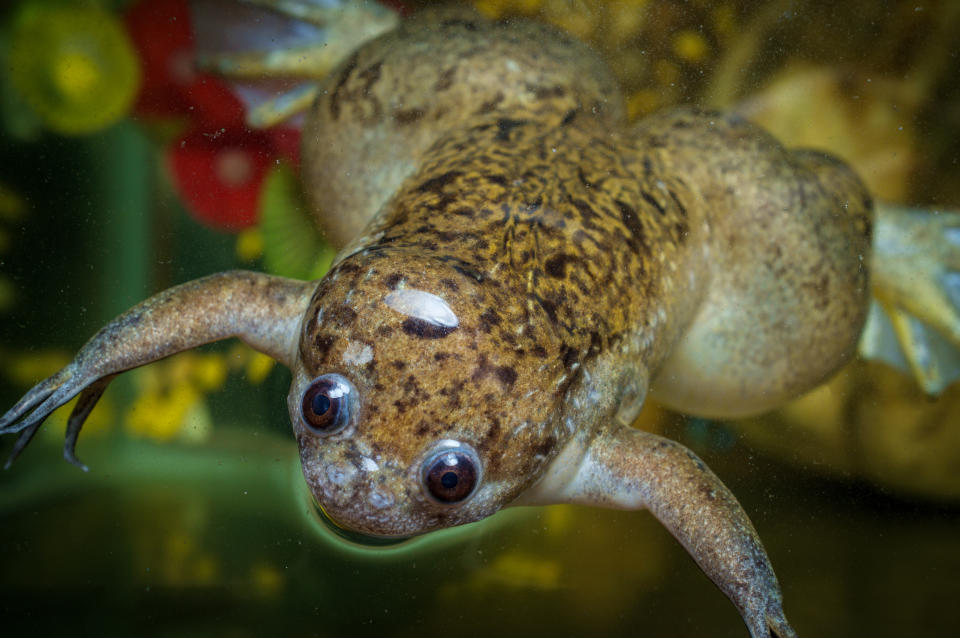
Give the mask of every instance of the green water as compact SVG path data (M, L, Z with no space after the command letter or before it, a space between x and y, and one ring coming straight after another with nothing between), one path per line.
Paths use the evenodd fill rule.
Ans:
M731 605L649 514L568 507L511 509L481 523L419 539L393 549L357 549L335 537L317 522L299 476L293 441L241 427L198 448L105 440L85 445L85 458L94 469L87 475L56 459L52 445L31 450L0 482L0 604L5 630L53 635L256 636L278 632L314 636L377 635L565 635L746 636L746 631ZM802 637L949 635L960 620L955 579L960 567L960 512L905 503L858 486L813 481L735 449L722 455L703 453L745 505L759 530L782 583L788 615Z

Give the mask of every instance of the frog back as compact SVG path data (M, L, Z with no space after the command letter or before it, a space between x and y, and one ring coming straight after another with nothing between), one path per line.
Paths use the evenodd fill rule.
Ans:
M525 21L491 22L465 10L449 8L430 12L424 19L407 22L357 51L329 76L312 107L304 127L302 147L304 185L308 201L330 241L338 248L355 239L369 220L422 164L428 149L445 134L492 115L523 112L524 117L557 122L573 113L600 120L621 121L624 113L623 100L613 74L588 47L548 26Z

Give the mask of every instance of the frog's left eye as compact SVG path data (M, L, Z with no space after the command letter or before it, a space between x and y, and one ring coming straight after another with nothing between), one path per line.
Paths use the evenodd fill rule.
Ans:
M353 388L349 381L341 375L333 374L327 374L314 379L304 394L301 403L301 414L304 422L313 433L323 436L327 436L342 430L349 422L351 410L351 397L354 393Z
M444 504L455 504L467 499L473 492L479 482L480 474L480 465L475 453L470 448L457 446L442 450L428 458L423 467L422 480L424 488L433 499Z

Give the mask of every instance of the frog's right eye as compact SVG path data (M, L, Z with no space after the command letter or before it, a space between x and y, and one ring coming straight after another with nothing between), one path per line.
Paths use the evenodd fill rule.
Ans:
M353 387L347 379L337 374L326 374L314 379L304 394L301 403L301 413L303 421L308 427L312 433L322 436L332 435L340 431L349 423L351 412L352 395L355 395Z

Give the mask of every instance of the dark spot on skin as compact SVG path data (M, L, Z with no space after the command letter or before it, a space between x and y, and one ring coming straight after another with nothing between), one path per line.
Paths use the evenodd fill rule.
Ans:
M531 349L531 353L535 356L539 358L546 358L548 353L542 345L538 344Z
M453 215L461 216L463 217L472 218L475 213L474 209L467 207L459 207L449 212Z
M463 174L462 171L449 171L438 176L428 179L417 187L417 191L422 192L430 192L441 193L444 187L451 183Z
M314 343L314 350L317 360L324 360L327 356L336 338L329 336L318 336Z
M399 360L395 360L390 363L398 370L403 370L406 366L407 365L405 361Z
M344 303L330 310L325 316L325 322L331 322L340 328L348 328L353 324L357 317L357 313L351 308Z
M459 19L451 19L442 22L441 26L445 28L450 28L461 27L469 31L476 31L478 25L474 22L469 20Z
M504 175L488 174L483 177L489 182L505 187L507 184L507 179Z
M442 285L449 290L455 292L459 290L459 284L455 281L451 279L445 278L440 280L441 285Z
M493 375L496 379L508 389L513 385L518 376L515 370L510 366L498 366L491 364L485 354L481 354L478 358L477 367L474 371L471 377L471 381L478 382L489 375ZM489 403L493 403L496 398L491 396Z
M511 387L516 380L518 375L514 368L507 366L499 366L494 369L494 372L499 381L507 387Z
M589 189L597 188L598 184L597 182L592 182L588 180L584 172L582 167L578 167L577 170L579 180L583 185Z
M425 422L421 421L418 425L415 431L415 435L421 438L425 436L429 433L430 429L429 425Z
M482 330L487 333L491 332L493 326L500 326L501 320L499 316L492 308L487 308L479 317Z
M526 120L518 120L505 118L497 119L497 127L498 131L495 139L498 141L505 142L509 141L511 132L516 128L526 124Z
M338 120L340 113L340 100L342 90L358 63L358 56L355 52L347 62L342 71L332 92L330 100L330 112L331 116L334 121Z
M387 277L384 281L387 288L391 290L395 290L399 284L404 278L404 276L398 273L394 273Z
M383 62L382 60L376 62L364 70L358 75L365 81L364 94L368 93L370 88L380 79Z
M566 89L560 85L556 85L551 87L537 86L532 86L528 85L527 89L532 92L536 99L541 99L558 98L563 97L566 93Z
M685 452L688 457L701 472L707 472L707 469L705 465L692 451L686 450Z
M489 451L493 443L500 433L501 427L499 419L493 418L490 426L484 436L478 444L478 451L483 452Z
M457 264L453 266L454 270L467 277L477 282L481 282L484 280L484 276L480 273L473 269L467 266Z
M620 212L622 221L632 236L629 241L631 248L636 254L644 244L644 233L642 224L636 211L632 206L620 200L615 200L615 204Z
M458 379L440 390L439 393L444 396L448 397L447 406L452 409L455 409L462 406L461 394L466 384L466 381L462 379Z
M561 126L566 126L572 123L578 114L579 111L576 109L572 109L567 112L561 121Z
M666 215L666 210L652 195L645 191L641 191L640 194L645 201L655 208L661 216Z
M420 108L411 108L394 112L394 121L400 126L412 124L422 119L425 115L425 111Z
M674 202L680 213L682 217L686 218L688 213L686 208L681 202L676 194L672 189L667 189L668 194Z
M642 162L645 176L648 177L652 175L653 171L652 162L649 157L644 157Z
M477 114L484 115L493 111L504 99L504 95L502 92L498 92L494 97L487 101L482 103L478 109Z
M451 327L447 326L443 326L417 318L409 317L402 324L402 329L406 334L420 338L436 339L446 337L458 328L457 326Z
M435 361L441 362L452 356L450 352L436 352L433 357Z
M544 272L551 277L561 279L565 278L566 274L566 264L572 262L576 261L576 257L566 253L560 253L549 258L544 264Z
M456 71L456 67L450 67L441 72L434 86L434 91L439 92L448 89L452 86L454 77Z
M361 269L360 266L352 261L343 261L336 269L336 273L342 275L355 274Z
M380 337L388 337L394 332L394 328L387 324L381 324L376 328L375 334Z
M547 437L532 449L533 454L547 457L551 455L556 446L557 442L556 438L552 435Z

